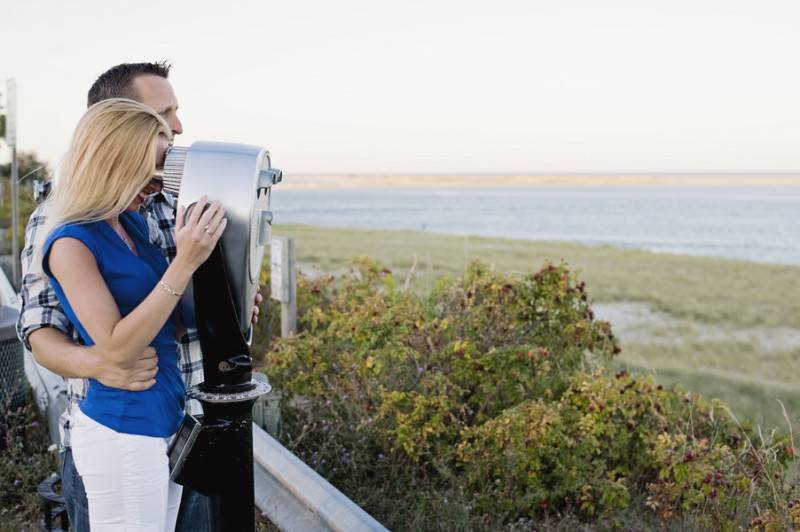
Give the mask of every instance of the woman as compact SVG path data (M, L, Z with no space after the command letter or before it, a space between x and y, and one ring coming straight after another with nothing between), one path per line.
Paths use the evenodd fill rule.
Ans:
M202 200L187 215L180 209L176 219L177 255L169 266L158 248L149 242L147 225L138 210L168 146L171 131L162 118L145 106L132 100L110 99L92 106L81 120L73 137L62 174L51 197L41 264L67 314L85 344L101 346L101 351L118 361L135 360L148 345L156 349L159 361L155 385L146 391L132 392L107 387L93 380L71 428L74 461L86 487L92 531L114 530L161 531L174 529L182 488L169 481L167 443L182 421L185 390L178 368L176 341L177 325L172 317L175 306L197 267L206 260L227 225L222 207Z

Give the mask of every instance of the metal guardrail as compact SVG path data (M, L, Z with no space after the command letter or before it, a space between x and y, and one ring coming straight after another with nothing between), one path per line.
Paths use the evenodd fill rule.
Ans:
M254 424L253 432L255 495L257 507L281 530L292 531L326 531L349 532L387 531L387 529L259 427Z
M65 381L62 377L53 373L36 363L30 351L25 350L24 368L26 377L33 391L34 398L39 410L47 422L48 433L51 441L56 444L60 441L58 421L60 416L66 408L68 402Z
M65 381L62 377L37 364L29 350L24 351L24 374L33 390L35 400L40 411L47 421L49 435L52 442L58 443L59 439L58 422L59 417L66 407L67 401ZM5 269L0 269L0 306L11 307L18 311L20 307L20 297L9 280Z
M4 306L10 306L18 310L19 310L20 302L19 297L7 276L5 272L5 268L1 268L2 275L0 275L0 302ZM0 262L2 262L2 258L0 256Z

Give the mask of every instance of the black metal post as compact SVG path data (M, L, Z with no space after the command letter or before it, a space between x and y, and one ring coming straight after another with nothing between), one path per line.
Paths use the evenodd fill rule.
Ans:
M204 403L206 422L220 427L216 440L217 453L225 457L225 470L218 471L219 492L210 496L211 514L211 529L216 531L229 530L233 531L254 529L254 503L252 433L252 418L251 411L255 399L220 407L220 404ZM246 448L251 452L243 452Z
M204 382L190 391L189 396L202 402L204 415L200 417L187 416L169 453L173 480L210 497L210 528L214 531L255 532L254 475L253 470L252 407L258 397L269 392L269 386L261 374L253 375L249 347L240 328L237 314L231 294L220 245L193 276L193 286L197 324L203 356Z

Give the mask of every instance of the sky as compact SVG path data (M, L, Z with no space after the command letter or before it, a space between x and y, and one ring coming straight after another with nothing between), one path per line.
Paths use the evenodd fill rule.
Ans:
M0 93L11 76L17 80L19 150L33 151L56 166L85 107L87 89L99 74L117 63L167 59L174 64L170 79L178 97L184 131L175 144L187 145L198 139L265 145L284 174L394 173L767 172L800 172L800 3L796 0L497 0L478 2L466 0L330 0L214 1L0 0Z

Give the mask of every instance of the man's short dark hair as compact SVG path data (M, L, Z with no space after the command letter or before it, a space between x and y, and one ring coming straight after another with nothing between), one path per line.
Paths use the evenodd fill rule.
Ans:
M133 80L140 75L155 75L167 79L171 65L166 61L146 63L124 63L111 68L99 76L89 90L87 108L103 100L114 98L121 98L138 99L133 86Z

